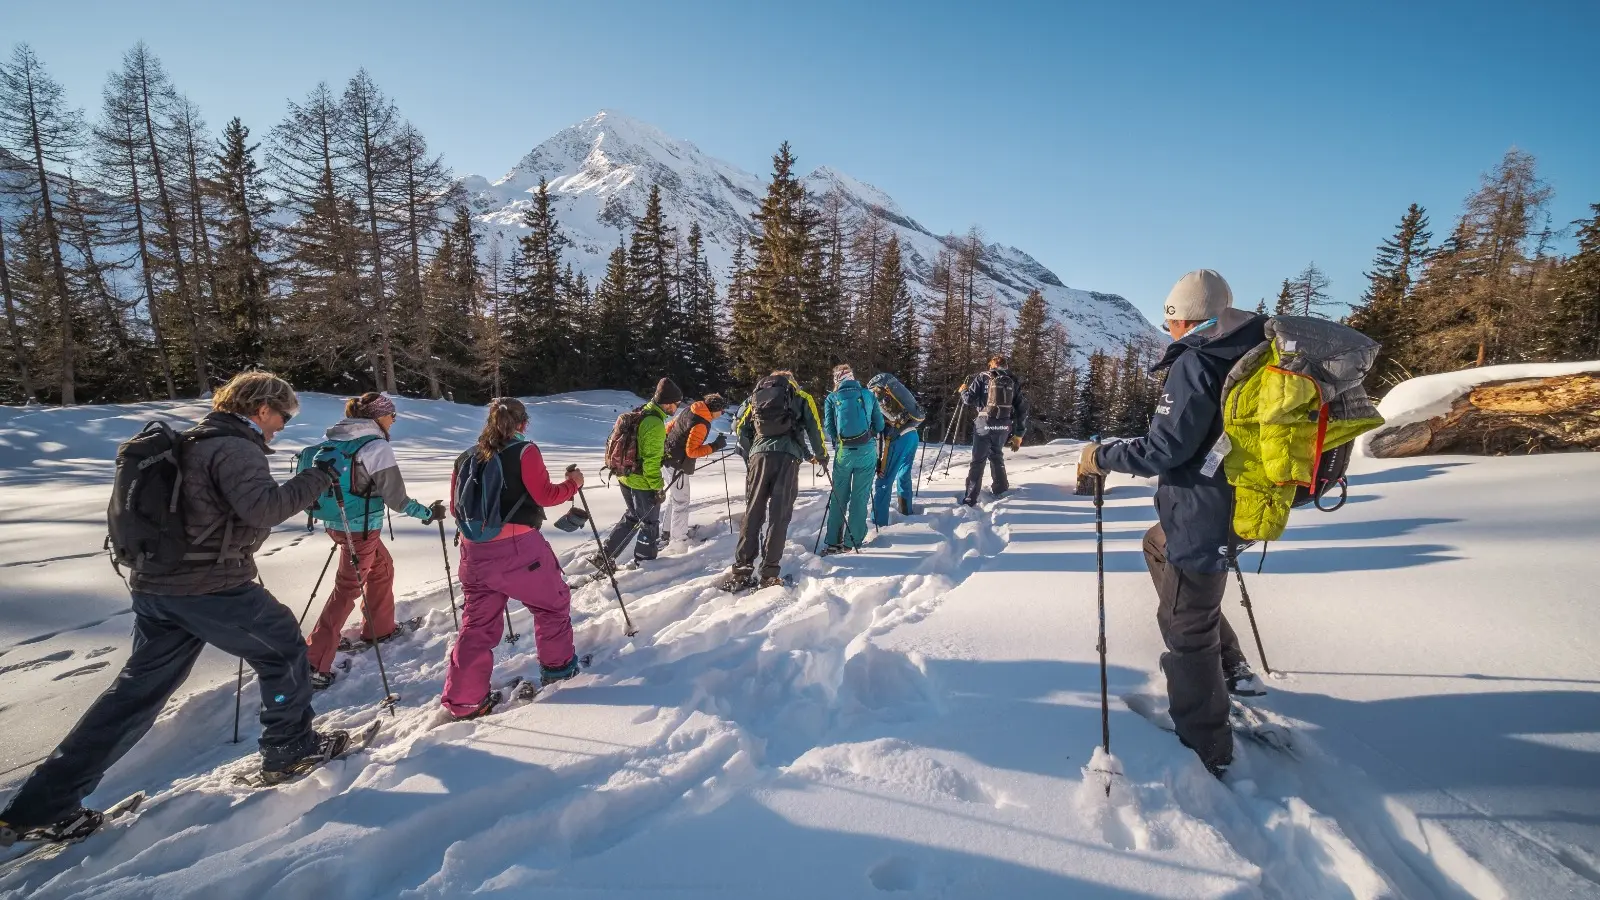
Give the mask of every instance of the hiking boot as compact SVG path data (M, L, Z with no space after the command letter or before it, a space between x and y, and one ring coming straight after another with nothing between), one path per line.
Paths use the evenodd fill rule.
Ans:
M1225 674L1227 688L1230 695L1241 697L1258 697L1267 695L1265 687L1246 661L1242 660L1227 668Z
M311 676L310 681L311 686L314 693L323 691L329 688L336 679L336 675L333 671L325 672L320 672L314 671Z
M577 657L575 656L565 664L557 667L548 667L541 665L540 678L541 687L547 686L554 683L575 677L581 670Z
M1221 762L1204 762L1205 767L1209 773L1219 781L1223 781L1231 765L1231 758L1230 760Z
M490 714L504 699L503 691L493 690L472 710L463 714L450 713L452 720L457 722L473 720Z
M17 840L32 842L59 842L74 843L84 840L98 830L104 820L103 814L91 809L80 807L51 824L34 828L18 828L10 829L16 836Z
M752 588L757 586L757 580L753 574L745 574L731 573L724 581L719 584L719 588L725 592L734 593Z
M818 554L824 557L845 552L848 548L842 544L829 544Z
M787 584L781 576L770 576L760 579L759 587L763 589L771 587L780 587Z
M349 749L351 737L348 731L334 730L314 733L315 747L313 751L302 756L270 767L264 762L259 775L263 784L272 785L291 780L309 772L318 766L337 758Z

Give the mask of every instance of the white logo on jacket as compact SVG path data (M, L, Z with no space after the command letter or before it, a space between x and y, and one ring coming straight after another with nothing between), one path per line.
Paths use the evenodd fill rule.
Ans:
M1156 414L1161 415L1167 415L1171 414L1173 401L1169 393L1164 392L1161 397L1155 409Z

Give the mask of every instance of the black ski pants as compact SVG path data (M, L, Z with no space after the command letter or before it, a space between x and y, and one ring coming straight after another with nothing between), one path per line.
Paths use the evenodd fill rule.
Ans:
M759 551L763 557L760 578L779 577L782 555L799 488L800 459L781 450L751 454L747 467L746 490L747 510L740 529L733 574L746 578L753 573L755 559Z
M50 824L75 811L112 766L146 734L173 693L184 682L205 644L243 658L258 674L262 703L260 749L265 767L279 768L316 750L306 645L294 614L257 583L249 582L214 594L186 596L133 593L134 638L132 654L111 686L99 696L53 753L30 775L0 816L15 827L28 828Z
M619 485L626 505L626 510L622 518L610 532L605 545L606 555L613 560L618 559L631 540L635 542L634 559L644 561L657 559L659 541L661 506L655 491L633 489L625 485Z
M1223 668L1244 660L1236 634L1222 614L1221 607L1228 573L1202 573L1179 568L1167 561L1165 532L1159 523L1147 531L1143 544L1144 556L1158 595L1157 621L1167 650L1159 661L1166 677L1170 712L1178 737L1209 765L1227 765L1233 758L1233 736L1228 722L1229 702Z
M985 464L990 468L992 492L997 496L1008 490L1009 486L1003 453L1006 442L1010 436L1010 426L981 426L974 429L971 459L966 484L965 501L970 504L976 504L982 485Z

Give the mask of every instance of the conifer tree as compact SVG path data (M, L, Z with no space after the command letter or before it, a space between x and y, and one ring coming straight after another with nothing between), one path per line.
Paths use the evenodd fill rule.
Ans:
M1268 315L1268 311L1265 299L1261 298L1258 302L1255 312L1258 315Z
M1332 283L1317 265L1312 261L1293 279L1287 282L1287 292L1292 304L1292 314L1307 317L1317 316L1325 318L1324 309L1334 304L1326 290Z
M518 239L519 277L512 285L509 305L514 334L512 366L516 382L523 390L540 393L563 389L574 383L566 369L571 364L573 348L570 341L573 325L562 270L562 250L571 243L559 228L546 181L542 178L522 223L529 231Z
M728 290L729 321L728 332L728 348L735 381L744 384L752 384L764 374L761 355L765 323L751 287L752 276L749 267L744 236L740 235L736 240L730 268L730 280Z
M676 238L664 220L659 184L652 184L644 214L636 220L628 256L629 281L633 319L640 325L635 340L637 344L641 381L631 386L638 391L650 387L662 376L671 377L676 382L685 375L685 350L680 339L684 322L674 301L674 282L671 264Z
M392 283L385 262L403 237L403 227L394 222L390 213L403 191L404 155L400 146L403 123L395 106L363 68L346 85L334 135L339 154L347 161L348 176L354 188L352 195L362 228L370 281L366 296L371 299L370 312L376 323L377 353L382 390L397 391L395 360Z
M1295 311L1294 299L1291 292L1291 281L1286 278L1282 283L1279 294L1276 299L1273 311L1273 315L1277 316L1294 315Z
M1591 217L1573 222L1577 229L1577 251L1562 267L1558 275L1556 297L1557 311L1553 324L1556 331L1552 344L1557 354L1572 359L1600 359L1600 203L1590 205Z
M86 353L77 372L80 390L86 389L94 397L119 400L147 396L146 360L142 358L142 348L136 345L128 322L129 305L117 293L115 286L121 266L101 251L110 244L101 225L104 215L103 204L82 190L82 184L69 172L65 175L66 187L65 201L61 207L62 236L73 253L68 275L78 301L74 328Z
M631 318L632 292L627 247L619 235L619 245L609 256L607 270L595 293L595 329L598 358L607 361L600 373L599 386L635 390L645 377L639 344L635 339Z
M1107 416L1111 384L1110 360L1102 350L1096 350L1090 357L1086 370L1079 380L1078 394L1075 415L1079 439L1086 439L1102 433L1109 425Z
M921 327L915 296L909 289L898 235L891 233L884 247L880 272L876 280L875 290L885 299L892 318L891 355L887 365L905 385L913 389L923 383L920 363L922 346Z
M1428 256L1431 239L1426 211L1414 202L1401 219L1395 234L1380 244L1371 271L1367 273L1368 287L1346 321L1350 325L1380 343L1383 351L1366 380L1370 388L1402 378L1414 335L1413 312L1410 308L1416 278Z
M161 63L142 41L125 54L120 74L112 77L121 81L118 90L126 97L125 104L137 111L138 123L135 129L142 141L139 161L150 175L154 187L155 221L160 225L160 250L165 253L164 265L170 270L173 281L173 294L181 311L196 384L202 396L210 394L211 382L207 357L210 329L202 319L201 300L185 259L186 225L178 210L178 199L170 186L169 169L174 163L165 147L172 114L178 103L177 94Z
M1038 289L1029 292L1019 309L1009 355L1010 371L1025 383L1031 385L1043 383L1050 362L1046 345L1049 311L1043 294Z
M232 372L267 366L268 295L271 277L263 257L266 246L262 227L273 210L263 192L260 170L254 157L258 146L249 142L250 130L236 117L229 122L212 157L205 187L216 201L215 225L219 236L214 266L216 298L228 345L225 358Z
M679 384L687 393L697 394L728 388L730 384L722 346L718 338L716 285L704 249L703 233L698 222L691 222L686 242L680 293L680 301L685 318L682 332L685 361L685 379Z
M59 340L56 368L59 373L60 401L64 406L76 403L75 357L76 347L73 326L73 299L69 287L47 164L69 164L82 139L82 114L67 105L64 89L45 72L38 58L27 44L17 44L8 65L0 65L0 147L26 163L24 178L8 179L10 193L38 205L50 266L48 289L53 295Z
M19 329L16 298L12 289L5 249L5 219L0 217L0 302L3 302L8 342L19 378L18 385L25 404L37 401L28 359L28 354Z

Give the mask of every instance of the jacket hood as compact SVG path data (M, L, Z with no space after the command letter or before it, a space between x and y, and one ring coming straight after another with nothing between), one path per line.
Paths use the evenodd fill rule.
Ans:
M844 379L838 382L834 390L839 391L848 388L852 388L856 390L864 390L862 384L853 377Z
M345 418L325 430L325 439L332 441L347 441L369 436L389 439L375 420L364 418Z
M1169 345L1162 357L1149 371L1155 373L1171 366L1185 351L1194 350L1225 361L1236 360L1265 340L1264 327L1268 317L1229 307L1219 316L1216 323L1194 331Z

